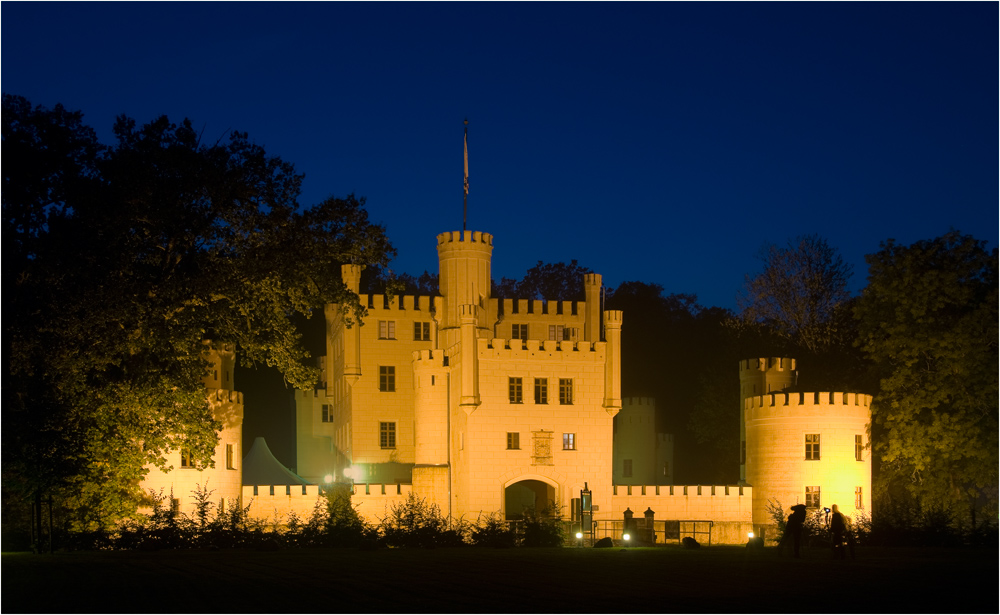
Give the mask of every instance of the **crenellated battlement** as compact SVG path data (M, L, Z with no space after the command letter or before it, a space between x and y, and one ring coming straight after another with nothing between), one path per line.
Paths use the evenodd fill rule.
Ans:
M623 311L619 310L606 310L604 313L604 323L606 327L613 326L621 327L623 320Z
M479 244L479 246L493 248L493 237L491 234L478 231L449 231L437 235L437 242L440 250L450 244L462 244L471 245Z
M744 373L751 372L788 371L796 371L796 361L794 358L780 357L768 357L766 358L756 358L741 360L739 363L739 371L742 377Z
M429 368L440 368L444 366L446 356L444 350L417 350L412 353L414 369Z
M871 395L857 393L837 392L773 392L768 394L745 397L744 406L748 420L767 417L796 416L827 416L836 415L845 418L862 418L867 419L870 415Z
M601 286L602 282L602 278L601 274L593 273L585 273L584 276L584 282L585 286Z
M508 360L539 359L548 359L557 358L569 360L587 360L603 362L605 358L606 342L598 342L574 341L505 339L499 338L491 339L479 338L478 343L478 353L481 358Z
M242 392L225 389L208 389L208 396L210 401L227 402L234 402L239 404L243 404L243 396Z
M566 322L575 321L583 322L586 302L580 301L557 301L530 299L491 299L491 303L495 313L503 314L506 319L514 315L519 317L558 316Z
M396 295L390 299L382 294L359 294L359 300L362 306L367 306L369 315L385 315L389 313L412 312L422 312L426 314L436 311L441 297L437 296Z
M650 406L655 408L655 398L649 397L630 397L626 398L623 398L623 408L631 406Z
M458 317L460 321L467 320L473 320L478 323L482 323L485 322L485 310L476 304L464 304L458 306Z

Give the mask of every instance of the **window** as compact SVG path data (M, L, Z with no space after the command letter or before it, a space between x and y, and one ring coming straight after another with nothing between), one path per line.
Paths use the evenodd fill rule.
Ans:
M234 444L226 444L226 468L231 470L236 469L235 462L235 449Z
M624 459L623 462L623 474L622 472L623 477L632 477L632 459Z
M855 456L857 461L864 461L864 449L863 436L859 434L855 436Z
M379 366L379 390L383 392L395 392L395 370L394 366Z
M559 379L559 403L563 405L571 405L573 402L573 383L572 379Z
M180 498L171 498L170 503L170 511L172 516L177 516L180 511Z
M805 460L820 460L820 434L805 434Z
M507 450L520 450L519 441L519 433L515 432L507 432Z
M509 402L513 404L519 404L523 403L523 395L522 378L518 377L509 377Z
M564 340L564 329L563 325L549 325L549 340Z
M512 324L512 332L511 339L515 339L528 340L528 324Z
M820 508L820 486L807 486L805 489L805 504L807 508Z
M536 378L534 381L534 400L536 404L548 404L547 391L547 379L541 378L543 379Z
M430 322L414 322L414 341L430 341Z
M379 321L379 339L395 339L395 321Z
M323 423L333 422L333 414L331 411L329 404L322 404L322 415L321 419Z
M863 490L861 486L857 486L855 489L855 509L863 509L864 507L863 494Z
M187 448L181 448L180 452L181 458L180 468L194 468L195 466L191 450Z
M576 450L575 435L574 433L563 433L563 450Z
M669 475L669 466L668 462L664 462L662 468L662 473L664 477L668 477Z
M746 464L746 441L742 439L741 443L740 456L740 464Z
M396 446L396 422L380 422L380 447L384 449L394 449Z

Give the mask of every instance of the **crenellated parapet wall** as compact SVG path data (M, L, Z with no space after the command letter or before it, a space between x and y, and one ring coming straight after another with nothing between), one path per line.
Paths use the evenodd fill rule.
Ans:
M747 421L769 418L797 418L814 417L869 420L872 395L843 392L775 392L769 394L746 397L743 402L745 416Z
M603 362L605 357L606 343L602 342L539 340L512 340L499 338L491 339L479 338L477 342L479 356L483 359L506 361L537 359L571 361L592 361Z
M413 490L412 485L406 484L354 483L351 502L360 516L370 523L377 524L391 513L392 508L405 502ZM417 494L423 497L427 497L423 494Z
M491 299L493 307L491 311L495 313L502 314L504 318L509 319L514 316L528 317L547 316L560 316L571 322L583 322L585 316L584 309L586 302L582 301L568 301L528 299L518 299L506 298L504 299Z
M649 485L618 485L613 488L609 510L594 515L595 519L617 521L623 519L625 510L630 509L634 519L643 519L646 510L652 510L655 521L674 520L703 521L712 523L711 544L745 544L747 534L752 528L752 513L753 491L752 487L717 485L713 486ZM700 542L707 539L703 536L697 536Z
M479 249L492 251L493 245L493 236L488 233L477 231L447 231L437 235L438 250L457 249Z
M390 298L383 294L359 294L359 303L367 308L369 316L415 317L418 313L428 314L436 311L441 296L405 295L397 295Z

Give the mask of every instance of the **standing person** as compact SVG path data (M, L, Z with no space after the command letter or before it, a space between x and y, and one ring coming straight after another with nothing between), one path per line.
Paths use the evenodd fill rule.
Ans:
M800 545L803 527L806 517L806 507L802 504L797 504L791 507L792 512L789 516L785 528L785 534L782 540L782 545L786 544L789 538L792 540L794 557L799 559L800 555Z
M835 503L831 508L830 530L832 535L832 549L834 558L845 559L844 542L846 531L846 525L844 516L839 511L838 507Z

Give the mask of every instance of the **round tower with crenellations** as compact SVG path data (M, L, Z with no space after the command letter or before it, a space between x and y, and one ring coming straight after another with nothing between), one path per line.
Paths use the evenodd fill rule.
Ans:
M797 374L794 360L786 358L764 358L740 361L742 458L741 471L743 479L753 488L752 521L758 532L775 523L769 508L780 503L783 516L787 516L792 505L801 504L818 511L836 504L849 517L869 511L871 503L871 462L867 438L872 396L858 393L840 392L801 392L792 390ZM770 538L777 538L773 527L765 534Z

